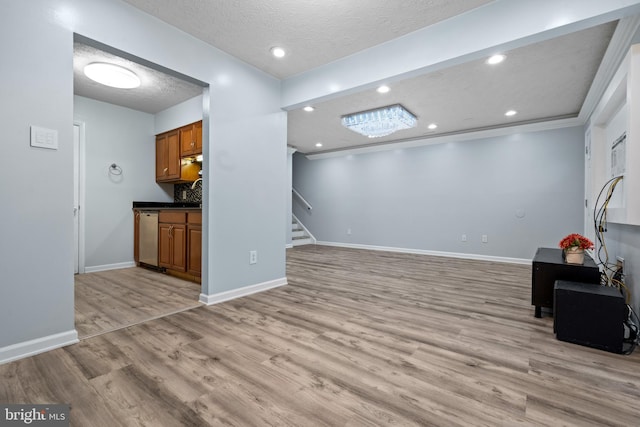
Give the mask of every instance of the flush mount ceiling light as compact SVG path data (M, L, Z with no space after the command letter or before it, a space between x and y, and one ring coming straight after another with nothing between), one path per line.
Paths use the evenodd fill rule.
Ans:
M384 85L381 86L377 88L377 92L382 94L387 93L391 90L390 89L388 86Z
M84 67L84 73L88 78L104 85L116 88L130 89L135 88L140 86L140 79L136 74L129 70L118 65L107 63L91 63Z
M311 112L315 110L315 108L311 106L306 106L302 109L306 112Z
M514 116L517 114L517 111L513 110L510 110L505 113L505 116L509 117Z
M277 58L283 58L286 54L285 50L283 48L279 47L275 46L277 47L272 47L270 50L273 56Z
M399 130L412 128L416 126L417 120L415 116L398 103L394 105L387 106L376 109L350 114L341 117L341 122L346 128L371 138L381 137L389 135Z
M490 65L494 65L498 64L502 62L506 59L506 56L502 54L496 54L487 59L486 63Z
M319 142L314 145L319 148L323 146L323 144Z
M436 125L438 124L432 123L428 125L428 129L433 130L435 130L438 126Z

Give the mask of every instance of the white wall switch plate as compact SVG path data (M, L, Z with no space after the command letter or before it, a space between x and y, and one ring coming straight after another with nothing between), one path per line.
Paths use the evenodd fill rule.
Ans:
M36 147L57 150L58 148L58 131L56 130L44 128L36 126L30 126L30 144L32 147Z
M467 242L467 236L466 234L462 234L461 239L462 242Z
M488 243L488 236L486 235L482 235L482 243Z
M253 250L254 251L250 251L250 256L249 263L252 264L256 264L257 262L257 251Z

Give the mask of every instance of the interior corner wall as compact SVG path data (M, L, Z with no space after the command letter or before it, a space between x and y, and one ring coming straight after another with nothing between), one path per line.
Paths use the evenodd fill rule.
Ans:
M154 119L154 135L175 129L179 127L193 123L203 119L203 96L199 95L155 114Z
M555 247L564 235L583 230L584 158L584 136L581 126L457 142L315 160L310 160L300 153L294 154L293 185L313 206L311 213L294 201L294 212L319 241L407 249L526 259L532 259L538 247ZM488 243L482 243L482 235L487 235ZM466 235L468 241L462 241L462 235Z
M133 262L133 224L132 201L173 201L173 185L160 185L155 182L155 148L154 115L79 96L74 96L74 119L85 124L84 158L85 162L85 182L80 187L84 187L85 203L81 208L85 217L85 265L87 269L96 268L108 268L113 265ZM123 172L119 175L112 173L109 166L115 162Z

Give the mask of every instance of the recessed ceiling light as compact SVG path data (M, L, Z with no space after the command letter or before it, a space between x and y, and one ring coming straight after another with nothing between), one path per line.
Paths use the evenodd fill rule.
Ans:
M433 130L437 128L438 127L437 124L433 123L432 123L428 125L428 129Z
M377 88L377 92L382 94L387 93L391 90L390 89L388 86L384 85L381 86Z
M502 54L496 54L487 59L486 63L490 65L493 65L498 64L502 62L506 59L506 56Z
M314 107L310 106L306 106L302 109L307 112L311 112L315 110Z
M140 79L136 74L129 70L118 65L107 63L91 63L84 67L84 74L90 79L107 86L126 89L135 88L140 86Z
M283 58L286 54L285 50L283 48L279 47L272 47L271 50L272 55L277 58Z
M323 144L319 142L314 145L319 148L323 146Z
M505 116L512 117L510 116L515 116L517 113L518 112L514 110L510 110L505 113Z

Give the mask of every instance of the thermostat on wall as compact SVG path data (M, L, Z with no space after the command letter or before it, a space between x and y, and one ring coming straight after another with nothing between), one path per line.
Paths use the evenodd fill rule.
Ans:
M625 174L626 158L626 132L613 142L611 150L611 176L619 176Z
M30 144L32 147L36 147L57 150L58 148L58 131L56 130L48 129L36 126L30 126Z

